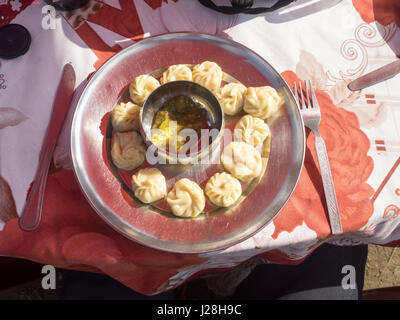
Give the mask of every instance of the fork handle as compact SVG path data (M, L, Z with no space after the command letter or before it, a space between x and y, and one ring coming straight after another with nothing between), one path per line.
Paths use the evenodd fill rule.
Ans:
M343 233L338 206L337 200L332 177L325 143L320 135L318 130L314 131L315 140L315 144L319 166L320 168L323 185L326 201L332 234L334 235Z

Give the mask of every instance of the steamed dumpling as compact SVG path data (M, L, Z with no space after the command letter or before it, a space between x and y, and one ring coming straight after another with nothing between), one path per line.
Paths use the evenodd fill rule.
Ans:
M138 167L144 162L146 153L146 148L143 143L143 139L138 133L134 131L128 132L116 132L112 138L111 147L111 157L114 164L119 168L125 170L132 170Z
M247 143L253 146L257 146L262 144L265 139L270 135L270 130L268 125L262 119L254 117L250 115L245 115L238 121L235 127L234 132L234 137L236 141L242 141Z
M186 178L184 178L177 181L172 190L168 194L167 198L167 202L171 209L174 215L182 217L196 217L204 210L205 206L205 196L203 191L199 185L193 181Z
M246 90L246 88L243 84L237 83L232 82L232 83L227 84L221 88L217 91L216 96L218 99L225 114L230 115L234 115L243 109L244 100L243 96Z
M193 76L193 81L213 91L218 90L220 86L222 79L223 74L221 69L215 62L206 61L194 66L192 74Z
M192 73L191 69L187 66L183 64L179 64L177 65L173 65L169 67L168 68L163 74L162 78L160 80L161 84L164 84L168 82L176 81L181 80L192 81Z
M269 117L277 111L283 100L275 89L269 86L265 86L263 87L249 87L246 91L244 97L244 111L250 114L255 117L265 119Z
M160 84L158 80L153 77L149 75L141 75L136 77L130 85L129 88L130 98L131 96L132 101L139 105L142 105L147 98L154 90L160 86Z
M225 147L222 153L221 157L221 161L225 169L229 172L235 177L242 181L246 182L260 175L262 168L262 161L260 153L252 146L244 142L240 142L234 141Z
M124 103L122 102L114 107L111 113L111 122L114 130L122 132L134 130L138 130L140 125L139 115L140 113L140 107L137 105L130 102Z
M151 203L161 199L165 197L167 192L166 180L161 171L156 168L146 168L140 170L132 176L132 188L134 192L136 197L141 201L145 203Z
M222 207L227 207L235 203L241 195L242 191L241 185L239 181L229 173L224 172L220 173L217 173L212 176L207 183L205 188L205 192L208 198L214 205Z

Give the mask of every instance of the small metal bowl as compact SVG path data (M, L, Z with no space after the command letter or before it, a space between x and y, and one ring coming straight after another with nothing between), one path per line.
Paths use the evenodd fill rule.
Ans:
M172 164L176 163L185 164L199 163L202 159L210 154L219 144L223 135L224 125L224 114L217 98L209 89L197 83L190 81L173 81L162 85L153 91L146 100L140 112L140 131L144 140L148 147L153 149L158 160L161 159L167 163ZM165 102L173 98L182 95L192 97L200 101L205 105L209 112L209 118L210 130L217 129L217 135L210 139L204 147L196 152L186 154L168 152L168 151L154 144L151 139L151 131L154 117L159 109L162 107Z

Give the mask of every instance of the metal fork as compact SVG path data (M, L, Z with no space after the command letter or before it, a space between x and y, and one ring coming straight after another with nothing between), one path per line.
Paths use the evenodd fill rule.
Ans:
M320 134L318 129L321 118L321 115L319 106L311 81L304 81L305 85L305 90L306 102L304 98L300 80L299 85L299 89L294 82L294 95L300 107L305 126L313 131L315 138L315 144L319 166L320 168L326 201L331 230L334 235L343 233L334 186L331 173L328 157L325 144ZM312 104L310 101L309 90L311 93L311 98ZM298 88L300 93L300 100L298 95Z

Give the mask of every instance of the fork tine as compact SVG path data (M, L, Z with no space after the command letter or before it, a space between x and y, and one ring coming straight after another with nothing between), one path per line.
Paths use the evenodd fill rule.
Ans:
M307 108L307 105L305 104L304 95L303 97L303 92L301 84L301 80L299 83L299 86L300 94L301 98L302 108Z
M309 88L311 81L304 81L305 83L305 91L307 102L307 106L308 108L312 108L313 106L310 102L310 97L309 92L310 86Z
M319 107L317 99L315 93L314 89L313 89L311 81L310 82L310 88L312 100L313 109L314 108L319 110Z

